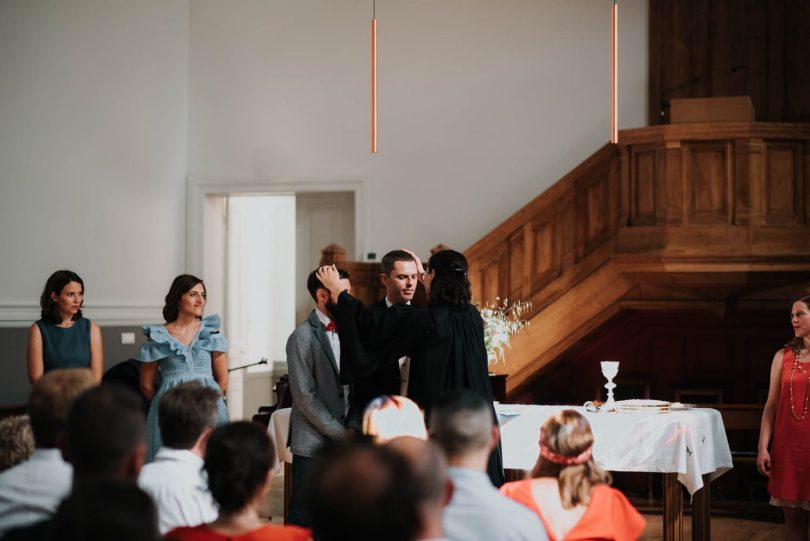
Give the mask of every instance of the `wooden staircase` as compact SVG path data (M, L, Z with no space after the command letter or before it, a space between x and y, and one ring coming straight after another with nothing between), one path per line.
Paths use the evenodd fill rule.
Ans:
M509 374L507 391L514 400L535 375L623 310L708 310L723 318L728 309L769 308L787 309L791 296L810 289L810 124L727 122L659 126L620 131L619 143L606 145L464 252L469 261L474 298L486 303L505 298L532 302L531 327L514 338L506 363L493 366L496 371Z

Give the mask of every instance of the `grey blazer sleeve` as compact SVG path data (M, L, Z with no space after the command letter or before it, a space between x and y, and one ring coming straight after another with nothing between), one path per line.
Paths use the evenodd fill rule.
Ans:
M319 395L319 391L315 377L314 358L310 343L299 333L294 333L289 337L286 347L288 366L290 389L295 406L307 420L315 428L322 434L330 438L338 438L345 434L346 430L342 422L333 416Z

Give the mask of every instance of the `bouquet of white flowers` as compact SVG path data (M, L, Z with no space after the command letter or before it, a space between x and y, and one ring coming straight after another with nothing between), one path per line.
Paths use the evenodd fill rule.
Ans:
M510 337L529 325L529 321L522 319L522 316L532 309L530 302L518 301L510 304L507 298L501 303L497 297L495 302L479 308L484 322L484 340L490 364L505 360L504 347L511 348Z

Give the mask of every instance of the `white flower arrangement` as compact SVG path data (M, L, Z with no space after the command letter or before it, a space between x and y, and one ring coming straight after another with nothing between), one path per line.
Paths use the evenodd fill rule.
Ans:
M484 321L484 340L490 365L501 361L505 362L504 347L511 348L510 337L528 326L530 322L521 318L531 310L531 303L523 301L517 301L510 304L508 299L504 299L502 303L498 297L495 302L480 308L480 312Z

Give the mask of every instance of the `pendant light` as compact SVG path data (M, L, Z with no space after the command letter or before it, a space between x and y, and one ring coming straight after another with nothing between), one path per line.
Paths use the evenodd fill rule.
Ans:
M371 116L371 153L377 153L377 31L376 8L376 0L373 0L373 17L371 23Z

